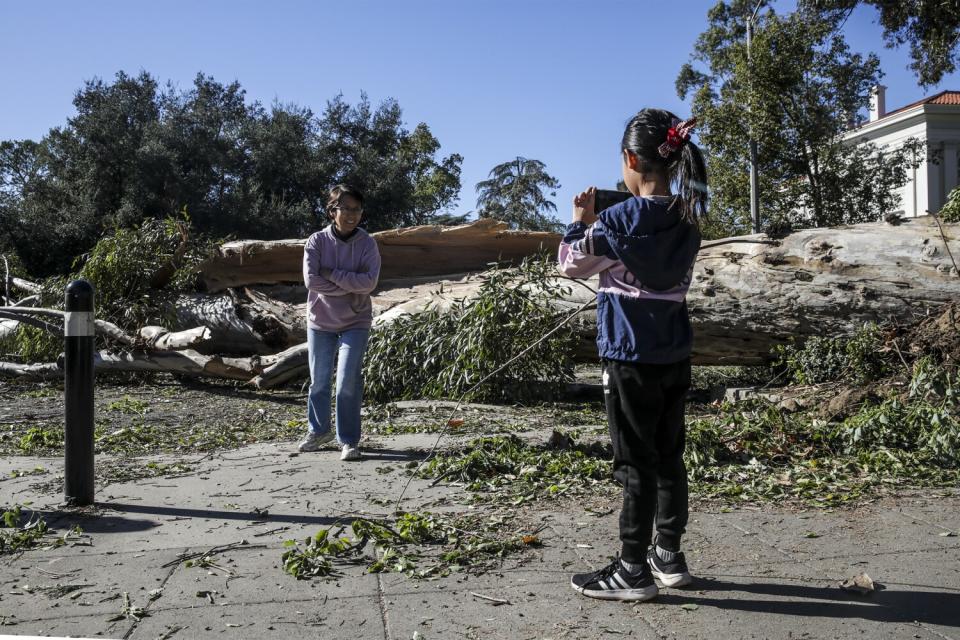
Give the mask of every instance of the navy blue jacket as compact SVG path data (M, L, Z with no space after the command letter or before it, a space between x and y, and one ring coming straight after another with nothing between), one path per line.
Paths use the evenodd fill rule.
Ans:
M678 197L666 197L634 197L601 212L598 221L588 227L582 222L569 225L560 247L559 256L560 270L567 276L584 278L600 273L597 319L597 343L601 358L621 361L666 364L689 358L692 346L692 334L685 300L701 238L698 227L683 218Z

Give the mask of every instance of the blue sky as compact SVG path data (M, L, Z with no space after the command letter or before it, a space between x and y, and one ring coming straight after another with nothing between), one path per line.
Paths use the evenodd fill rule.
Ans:
M0 16L0 139L38 138L73 114L72 96L86 79L146 70L159 80L188 88L199 70L225 83L238 79L251 101L294 103L322 111L327 100L341 92L353 104L364 90L375 104L389 97L397 98L409 128L426 121L442 145L441 153L464 155L461 198L455 209L462 214L475 208L475 186L497 164L519 156L540 159L563 186L554 198L560 219L567 221L573 194L590 184L612 188L619 175L619 140L626 120L642 106L662 106L686 117L689 107L675 95L674 80L705 23L712 1L592 0L373 0L252 2L246 0L148 3L112 0L83 2L4 2ZM853 50L878 52L884 67L888 111L944 89L960 89L960 74L952 74L938 86L922 91L908 69L907 50L885 50L874 9L858 9L844 28ZM789 10L788 2L771 3L780 12Z

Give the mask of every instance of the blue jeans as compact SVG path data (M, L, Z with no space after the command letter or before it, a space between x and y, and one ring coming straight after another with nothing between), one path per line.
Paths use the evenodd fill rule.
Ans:
M308 402L308 427L310 432L319 435L325 434L330 430L331 396L331 381L336 357L336 436L341 445L357 446L360 439L360 415L362 399L362 363L369 336L370 329L352 329L341 332L330 332L308 328L308 355L311 378Z

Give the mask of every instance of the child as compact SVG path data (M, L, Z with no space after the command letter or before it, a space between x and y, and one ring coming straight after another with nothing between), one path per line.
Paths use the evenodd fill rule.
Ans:
M681 121L666 110L644 109L629 121L622 142L622 174L627 189L636 196L594 215L594 187L574 197L573 219L559 248L560 270L568 276L584 278L600 273L597 319L599 353L603 364L603 385L614 458L614 477L624 488L619 523L621 553L608 567L596 572L573 575L571 584L578 592L593 598L635 601L649 600L659 593L654 576L665 586L682 586L692 581L679 545L688 519L688 494L686 470L682 458L685 443L684 398L690 383L691 330L685 300L700 242L698 220L706 211L706 171L700 150L688 140L695 120ZM654 520L657 533L654 548L650 548ZM671 183L678 185L679 195L672 195Z
M311 379L308 402L308 433L299 446L301 452L315 451L335 438L330 423L331 381L335 357L337 364L336 389L336 436L342 448L341 461L359 460L360 418L362 395L362 363L372 321L371 291L377 286L381 263L377 242L358 226L363 212L363 197L359 190L340 184L330 191L326 209L332 224L310 236L305 245L303 264L304 281L307 288L308 354Z

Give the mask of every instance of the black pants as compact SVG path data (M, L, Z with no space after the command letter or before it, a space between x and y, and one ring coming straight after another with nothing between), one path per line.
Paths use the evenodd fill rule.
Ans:
M615 479L623 486L623 503L619 521L623 560L633 563L644 562L656 519L657 544L670 551L679 551L681 538L688 520L688 486L686 470L682 458L685 442L684 399L690 384L690 360L686 359L680 362L665 365L622 362L609 360L604 361L604 388L608 422L614 454L613 472Z

